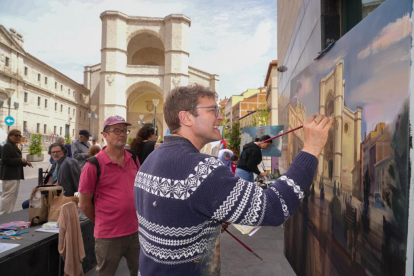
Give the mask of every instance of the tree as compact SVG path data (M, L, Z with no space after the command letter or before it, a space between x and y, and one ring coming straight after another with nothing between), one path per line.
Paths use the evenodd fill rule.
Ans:
M226 128L227 122L228 124L228 120L226 117L225 119L221 121L220 126L223 126L222 135L225 138L227 138L229 134L229 130L227 129Z
M253 127L260 126L265 126L269 125L270 117L270 115L267 109L267 105L265 104L264 104L258 108L256 112L253 116L252 125Z
M69 132L66 132L65 137L65 144L69 144L70 146L71 142L72 142L70 137Z
M240 150L241 138L241 134L240 123L238 122L234 122L236 123L233 123L232 127L229 131L228 136L228 140L227 142L228 148L232 150L234 154L235 154L239 155Z

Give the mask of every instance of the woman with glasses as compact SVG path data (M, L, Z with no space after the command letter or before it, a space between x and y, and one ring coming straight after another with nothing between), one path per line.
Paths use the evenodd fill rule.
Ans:
M7 137L7 143L3 146L1 154L2 158L2 163L0 171L0 178L2 181L3 192L1 197L1 201L0 214L1 215L13 212L14 207L18 196L19 188L21 179L25 179L24 178L23 166L28 166L32 167L32 164L22 157L22 153L18 147L18 145L22 136L20 131L16 129L12 129L9 133Z
M156 142L156 140L155 131L153 127L147 126L143 126L138 132L136 136L131 143L130 149L134 151L137 155L140 163L142 165L145 160L150 153L156 148L158 147L159 143Z

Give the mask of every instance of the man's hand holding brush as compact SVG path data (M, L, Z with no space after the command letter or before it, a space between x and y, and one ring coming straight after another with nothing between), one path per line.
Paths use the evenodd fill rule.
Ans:
M336 119L327 117L321 114L311 114L303 126L304 134L304 146L302 150L313 155L318 158L321 152L327 141L328 137L328 133Z

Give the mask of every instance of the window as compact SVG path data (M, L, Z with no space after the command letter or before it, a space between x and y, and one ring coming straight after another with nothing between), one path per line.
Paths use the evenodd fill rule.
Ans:
M63 85L61 85L61 91L63 91Z
M60 127L60 134L58 135L62 136L62 127Z
M28 93L26 92L24 92L24 102L27 103L28 101Z
M24 70L24 75L27 76L28 74L28 67L25 67Z
M68 113L70 116L70 107L68 107Z
M74 131L74 129L72 129L72 136L75 136Z
M63 112L63 105L61 103L61 112Z
M49 100L45 99L45 108L47 108L48 101Z
M73 91L73 96L75 99L75 91Z
M23 121L23 130L26 135L27 132L27 121Z
M57 126L54 126L54 132L52 133L56 134L57 132Z
M57 89L57 82L55 82L55 89Z
M82 111L80 111L79 119L80 118L82 117Z
M321 25L322 33L321 37L322 41L322 49L328 46L332 41L337 41L369 14L379 6L379 5L386 0L321 0Z
M70 88L68 88L68 94L70 97Z
M38 97L38 104L36 105L40 106L41 104L41 97Z
M55 103L55 111L57 111L57 103Z
M80 102L82 99L82 94L80 92L79 97Z
M73 109L73 116L75 116L75 109Z
M5 57L5 66L8 67L9 65L9 57Z
M44 134L46 134L47 130L47 126L48 125L44 124L44 132L43 130Z
M37 123L37 128L35 129L37 129L36 133L40 133L40 123Z
M38 81L42 80L41 79L41 74L39 72L38 77Z
M84 121L86 118L86 111L84 114Z
M45 77L45 84L47 84L48 79L49 78Z

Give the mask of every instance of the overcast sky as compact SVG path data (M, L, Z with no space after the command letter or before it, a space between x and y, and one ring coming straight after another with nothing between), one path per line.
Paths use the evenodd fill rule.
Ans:
M219 98L241 93L248 88L256 88L263 85L269 62L277 57L276 0L179 0L175 1L165 0L71 0L59 1L37 0L0 0L0 24L8 29L12 27L23 35L26 51L78 82L83 83L83 74L84 66L100 63L101 35L101 21L99 15L106 10L116 10L132 16L145 16L164 17L173 13L183 14L191 18L190 39L190 54L189 65L210 73L219 74Z

